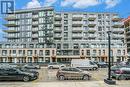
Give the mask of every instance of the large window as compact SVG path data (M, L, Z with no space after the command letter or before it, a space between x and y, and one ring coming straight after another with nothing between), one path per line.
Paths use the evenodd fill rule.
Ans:
M32 50L28 50L27 53L28 56L32 56Z
M90 55L90 50L86 50L86 53L89 57Z
M120 55L121 55L121 50L117 50L117 54Z
M69 44L63 44L63 48L66 49L70 48L69 47Z
M7 50L2 50L2 54L3 56L7 55Z
M50 55L50 50L45 50L45 55Z

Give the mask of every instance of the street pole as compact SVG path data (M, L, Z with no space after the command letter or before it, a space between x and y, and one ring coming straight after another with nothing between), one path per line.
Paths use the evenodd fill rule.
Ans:
M111 53L110 50L111 52L111 48L110 44L111 46L110 35L110 31L108 31L108 54L109 60L108 73L108 80L111 80Z
M117 83L111 79L111 39L110 35L111 31L106 32L108 33L108 59L109 57L108 61L109 59L108 70L108 78L103 80L105 81L104 82L110 85L115 85Z

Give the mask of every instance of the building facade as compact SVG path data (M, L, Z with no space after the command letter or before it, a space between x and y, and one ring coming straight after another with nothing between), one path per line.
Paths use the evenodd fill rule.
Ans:
M128 56L130 59L130 17L128 17L128 18L124 20L125 33L125 39L127 47Z
M3 24L8 28L7 30L3 30L6 34L3 36L7 39L6 40L5 42L0 42L0 61L3 62L25 63L28 62L70 62L72 58L73 59L90 59L96 61L103 61L107 62L108 60L108 38L107 31L111 31L111 57L113 62L119 61L123 61L127 60L127 52L126 47L124 43L124 31L123 24L118 14L114 13L105 13L83 12L57 12L52 8L54 7L46 7L44 8L33 9L21 10L15 11L15 14L8 14L8 16L4 19L7 20L7 24Z

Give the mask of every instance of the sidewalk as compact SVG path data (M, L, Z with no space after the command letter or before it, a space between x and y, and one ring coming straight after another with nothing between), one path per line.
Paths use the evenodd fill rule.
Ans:
M92 81L78 82L69 82L63 81L65 82L62 81L60 82L25 82L27 83L21 82L9 82L11 83L7 82L0 82L0 87L130 87L130 81L118 81L116 85L110 85L106 84L102 81Z

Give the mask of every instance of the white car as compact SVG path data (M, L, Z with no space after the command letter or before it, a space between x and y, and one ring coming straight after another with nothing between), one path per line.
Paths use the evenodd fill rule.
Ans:
M49 64L48 63L48 68L50 69L57 68L55 69L59 68L58 69L62 67L66 67L65 64L62 64L54 62Z

